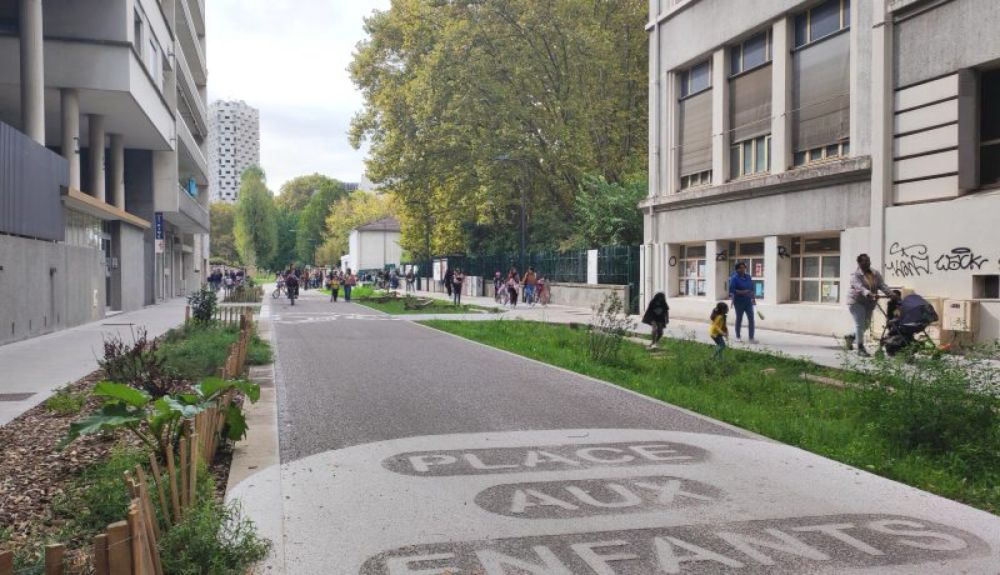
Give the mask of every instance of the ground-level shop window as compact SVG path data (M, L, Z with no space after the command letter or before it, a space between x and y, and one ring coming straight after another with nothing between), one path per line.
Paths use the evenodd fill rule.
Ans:
M680 273L679 286L679 295L686 296L705 295L706 261L706 249L704 245L681 246L678 261L678 268Z
M764 276L765 272L764 243L760 241L742 241L740 242L730 242L729 250L731 267L730 274L734 271L737 264L741 262L746 264L748 274L752 277L754 286L754 298L764 298L765 288Z
M838 303L840 296L840 237L824 238L811 238L793 237L791 243L791 281L790 300L797 302Z

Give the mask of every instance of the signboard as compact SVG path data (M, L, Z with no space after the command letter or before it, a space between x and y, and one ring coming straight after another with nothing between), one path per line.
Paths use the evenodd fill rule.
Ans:
M165 252L163 213L157 211L154 215L154 227L155 249L155 253L160 254Z

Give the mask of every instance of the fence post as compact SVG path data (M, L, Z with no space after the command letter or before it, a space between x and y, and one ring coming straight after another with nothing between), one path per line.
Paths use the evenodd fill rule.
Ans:
M587 283L591 285L596 285L599 281L599 276L598 271L599 263L598 250L592 249L587 251Z
M108 552L108 535L103 533L94 537L93 542L94 565L95 575L109 575Z
M9 551L4 552L0 552L0 575L13 575L13 553Z
M129 524L125 521L119 521L108 526L107 531L107 556L109 571L110 575L132 575L132 565L131 548L129 544Z
M63 560L65 552L65 547L61 544L54 544L45 546L45 575L63 575Z
M188 304L185 308L184 323L186 324L189 322L190 318L190 307Z

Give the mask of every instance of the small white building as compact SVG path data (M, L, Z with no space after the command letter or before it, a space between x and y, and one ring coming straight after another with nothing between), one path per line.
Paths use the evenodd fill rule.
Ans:
M388 266L398 267L401 261L402 251L400 244L400 224L397 218L391 217L385 217L368 223L351 230L349 237L349 253L341 258L341 269L351 268L355 272L359 271L380 270Z

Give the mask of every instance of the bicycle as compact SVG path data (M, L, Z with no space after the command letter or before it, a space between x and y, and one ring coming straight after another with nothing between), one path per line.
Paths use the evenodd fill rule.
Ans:
M274 299L281 297L283 293L286 293L283 283L279 283L273 291L271 297Z

